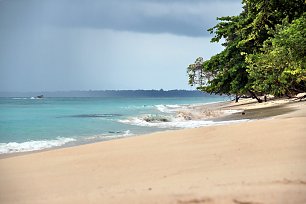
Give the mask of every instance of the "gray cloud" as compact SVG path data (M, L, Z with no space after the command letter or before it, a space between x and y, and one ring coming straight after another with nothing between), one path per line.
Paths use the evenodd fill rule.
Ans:
M186 68L196 57L201 56L206 59L222 50L221 44L211 44L206 29L214 25L216 16L234 15L240 13L241 7L239 0L206 1L202 0L112 0L107 1L99 0L0 0L0 91L20 91L109 89L150 89L155 88L174 89L178 88L188 89Z
M239 14L241 7L240 0L222 0L216 1L194 0L127 0L123 1L117 0L108 1L98 0L85 1L81 0L5 0L0 2L0 28L8 28L21 29L25 28L29 29L42 26L69 27L80 27L100 29L108 29L122 31L128 31L148 33L169 33L177 35L194 36L203 36L208 35L207 29L213 26L216 22L216 17Z

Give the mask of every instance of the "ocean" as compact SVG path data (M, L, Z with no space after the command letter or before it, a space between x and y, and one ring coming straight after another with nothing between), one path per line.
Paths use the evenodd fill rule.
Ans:
M212 121L206 120L187 120L177 117L178 112L193 106L227 100L228 98L213 96L205 96L203 97L100 97L46 98L40 99L27 97L23 98L0 98L0 154L4 154L20 152L25 152L65 146L70 146L95 142L150 133L165 130L197 127L212 124Z

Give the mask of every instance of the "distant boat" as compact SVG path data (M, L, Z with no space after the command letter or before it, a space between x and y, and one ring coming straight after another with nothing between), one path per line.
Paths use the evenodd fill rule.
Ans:
M38 99L44 98L44 96L43 95L39 95L35 97Z

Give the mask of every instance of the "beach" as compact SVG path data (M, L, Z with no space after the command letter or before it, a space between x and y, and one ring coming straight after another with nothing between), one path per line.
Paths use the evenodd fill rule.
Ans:
M132 137L52 150L14 156L0 159L0 203L40 203L142 203L181 203L185 204L200 203L226 203L249 204L272 203L306 203L306 101L297 102L288 100L275 100L259 104L248 99L243 102L236 103L232 102L218 107L228 110L242 110L221 120L244 119L242 123L227 124L188 129L167 131Z

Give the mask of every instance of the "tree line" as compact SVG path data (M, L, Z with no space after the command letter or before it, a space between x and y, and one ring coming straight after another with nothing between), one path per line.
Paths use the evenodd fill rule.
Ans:
M303 0L242 0L243 10L238 16L229 16L217 18L220 22L208 31L215 36L211 40L211 42L221 42L224 47L223 51L206 60L200 57L196 59L194 63L190 64L187 69L189 80L189 84L197 86L197 89L206 92L216 94L236 95L237 101L240 96L247 95L257 99L259 103L263 101L257 96L270 94L276 96L285 96L292 97L301 92L306 92L306 2Z

